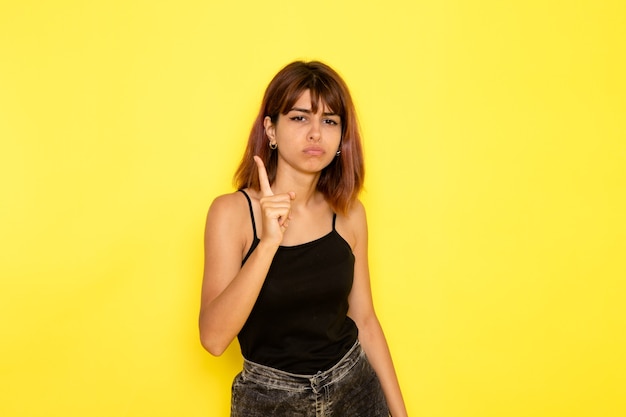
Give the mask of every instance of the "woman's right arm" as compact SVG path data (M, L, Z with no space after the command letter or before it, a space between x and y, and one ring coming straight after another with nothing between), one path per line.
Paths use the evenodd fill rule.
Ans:
M220 356L237 335L245 323L255 303L274 255L276 248L261 241L242 268L242 224L240 216L235 216L238 211L235 205L241 197L234 195L226 195L217 198L210 207L207 217L204 242L205 248L205 258L199 321L200 338L203 347L213 355ZM250 228L246 228L249 234Z
M256 301L274 256L282 240L283 234L288 224L291 202L296 196L292 193L273 195L263 165L258 160L261 185L262 234L259 243L243 266L241 266L245 237L245 233L250 233L249 222L242 222L242 197L236 193L218 197L210 207L207 217L205 232L205 260L199 320L200 339L204 348L212 354L218 356L223 353L244 325Z

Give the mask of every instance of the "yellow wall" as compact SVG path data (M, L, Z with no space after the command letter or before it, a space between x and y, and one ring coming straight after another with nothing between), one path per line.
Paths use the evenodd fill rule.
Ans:
M241 363L236 344L218 359L200 349L196 325L201 274L203 217L214 196L231 190L230 181L263 90L274 72L295 58L322 59L340 70L353 90L364 132L368 175L363 199L369 212L373 282L377 309L387 333L412 417L626 416L626 307L626 77L626 7L623 1L326 1L300 3L291 1L1 1L0 14L0 416L227 416L231 382Z

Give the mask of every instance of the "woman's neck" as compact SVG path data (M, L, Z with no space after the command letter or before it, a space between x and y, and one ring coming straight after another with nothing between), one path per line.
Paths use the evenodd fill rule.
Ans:
M279 171L273 184L272 185L272 189L275 194L291 192L295 192L296 196L295 200L291 202L294 209L301 208L305 208L313 204L318 204L322 197L317 189L317 185L320 175L319 173L315 174L308 174L298 173L294 175L294 173L290 174L282 173Z

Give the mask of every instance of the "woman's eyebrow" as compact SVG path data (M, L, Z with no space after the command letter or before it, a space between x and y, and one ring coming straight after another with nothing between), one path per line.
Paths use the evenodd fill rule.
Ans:
M294 107L289 111L297 111L310 114L311 112L312 114L312 110L310 109L300 108Z
M302 112L307 114L311 114L312 112L312 110L310 109L293 107L290 111L295 111ZM324 111L323 116L338 116L337 113L331 112L325 112Z

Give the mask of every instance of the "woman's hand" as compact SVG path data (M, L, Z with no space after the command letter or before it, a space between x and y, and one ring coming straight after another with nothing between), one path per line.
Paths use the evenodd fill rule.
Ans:
M254 160L257 165L261 195L260 202L262 214L262 234L260 237L261 241L273 243L277 246L281 244L285 232L289 224L291 207L291 201L295 199L295 193L291 192L282 194L274 194L270 186L266 170L264 165L260 157L254 155Z

